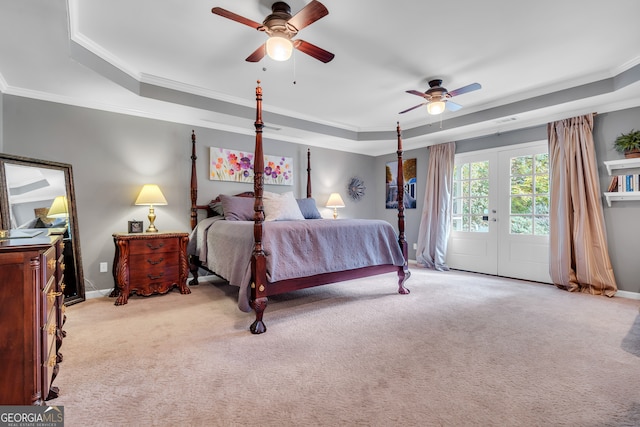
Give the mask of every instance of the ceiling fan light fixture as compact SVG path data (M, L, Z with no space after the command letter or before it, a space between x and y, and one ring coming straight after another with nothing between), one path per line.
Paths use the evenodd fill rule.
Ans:
M430 115L438 115L444 112L444 111L446 107L445 101L432 101L434 102L429 102L427 105L427 110Z
M293 49L293 45L291 41L287 38L282 36L277 35L273 35L267 40L266 45L266 51L268 56L274 60L279 61L286 61L291 57Z

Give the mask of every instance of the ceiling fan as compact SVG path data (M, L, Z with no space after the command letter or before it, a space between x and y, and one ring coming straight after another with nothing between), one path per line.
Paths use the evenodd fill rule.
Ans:
M264 32L269 36L269 40L245 59L249 62L258 62L266 55L276 60L283 61L289 59L294 48L326 64L334 58L334 54L305 41L300 39L291 40L300 30L325 16L329 13L326 7L318 1L313 0L296 14L292 16L290 6L284 2L275 2L272 6L272 13L265 18L262 24L256 22L219 7L213 7L212 13L238 22Z
M440 114L446 109L453 111L459 110L463 106L448 100L451 98L462 94L481 89L481 85L478 83L473 83L449 92L446 88L441 86L443 80L435 79L428 82L430 87L426 92L422 92L415 90L409 90L405 92L426 98L426 102L424 102L415 106L400 112L399 114L405 113L426 104L429 114L435 115Z

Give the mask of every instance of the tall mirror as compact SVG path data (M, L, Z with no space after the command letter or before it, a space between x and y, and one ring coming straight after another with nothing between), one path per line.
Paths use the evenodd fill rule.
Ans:
M84 278L83 274L73 180L72 167L68 164L27 158L0 153L0 217L2 229L47 229L48 234L63 234L65 267L63 281L66 285L64 290L66 306L85 300Z

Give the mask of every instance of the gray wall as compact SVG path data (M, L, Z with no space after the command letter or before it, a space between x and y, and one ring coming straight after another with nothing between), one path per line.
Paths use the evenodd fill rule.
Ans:
M113 284L111 273L99 273L99 262L112 263L114 254L112 233L126 230L127 221L133 219L144 220L147 226L147 207L132 205L142 185L146 183L158 183L170 205L156 207L156 225L162 231L189 231L189 198L191 130L195 129L198 142L198 203L203 204L221 193L234 193L253 189L251 184L208 181L208 147L212 146L248 150L253 150L254 136L243 135L29 99L5 94L0 97L0 145L2 151L10 154L69 163L73 166L82 251L87 291L111 289ZM385 219L396 225L397 211L384 209L385 162L396 160L396 154L372 157L312 147L313 194L323 216L330 217L331 211L322 207L331 192L340 192L347 206L339 211L340 217ZM640 202L618 202L611 208L604 207L611 257L619 288L631 292L640 292L639 268L635 256L640 252L640 227L636 226ZM622 158L610 147L617 134L639 127L640 108L596 116L595 136L602 187L610 182L601 161ZM428 160L428 148L405 151L404 159L417 158L418 208L405 210L406 233L411 258L416 259L413 245L417 240L425 186ZM457 142L457 153L545 139L546 127L539 127ZM297 179L292 189L299 198L306 194L306 147L271 139L267 128L264 135L265 153L294 157ZM345 186L352 176L362 177L367 188L365 198L357 203L348 199ZM269 191L283 191L285 187L270 187Z

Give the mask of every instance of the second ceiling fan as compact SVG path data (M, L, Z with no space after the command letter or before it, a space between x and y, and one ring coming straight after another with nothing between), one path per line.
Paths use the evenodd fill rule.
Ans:
M275 2L272 6L272 13L265 18L262 24L241 16L219 7L213 7L212 13L235 21L266 33L269 37L266 43L262 45L245 59L249 62L258 62L266 55L276 60L283 61L289 59L294 48L326 64L334 58L334 54L305 41L300 39L291 40L302 29L325 16L329 13L326 7L318 1L313 0L292 17L289 5L284 2Z
M446 88L442 87L442 80L438 79L429 81L430 90L429 88L426 92L422 92L415 90L409 90L405 92L422 97L427 101L400 112L399 115L415 109L423 105L427 105L428 113L434 115L441 114L446 109L450 111L456 111L463 107L462 106L449 100L451 98L462 94L481 89L481 85L478 83L473 83L449 92Z

